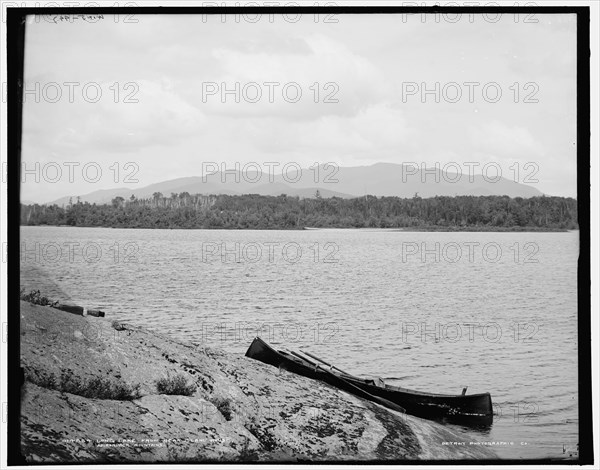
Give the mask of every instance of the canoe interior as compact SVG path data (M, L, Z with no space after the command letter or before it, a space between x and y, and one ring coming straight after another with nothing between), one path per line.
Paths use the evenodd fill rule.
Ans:
M274 366L288 370L297 374L322 381L347 392L402 413L407 412L402 406L381 396L371 394L369 391L352 383L337 375L330 372L325 369L318 367L302 359L283 351L276 351L263 341L258 338L252 344L245 355Z

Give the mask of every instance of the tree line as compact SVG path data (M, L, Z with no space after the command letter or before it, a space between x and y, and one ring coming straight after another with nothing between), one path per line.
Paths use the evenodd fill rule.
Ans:
M139 199L132 195L129 199L115 197L110 204L92 204L73 200L64 206L52 205L21 205L21 225L62 225L86 227L215 229L301 229L305 227L332 228L382 228L504 230L521 230L525 228L544 230L578 229L577 201L573 198L553 197L511 198L507 196L441 196L422 198L417 195L411 198L365 196L351 199L323 198L317 193L314 198L300 198L296 196L228 195L192 195L188 193L172 194L168 198L157 192L151 198Z

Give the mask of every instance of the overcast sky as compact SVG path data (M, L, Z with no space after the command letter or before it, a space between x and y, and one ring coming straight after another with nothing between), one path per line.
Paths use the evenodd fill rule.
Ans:
M537 189L551 195L576 196L576 24L574 15L535 15L536 23L524 23L524 16L504 15L500 18L463 15L460 19L394 15L339 15L335 18L304 16L244 18L213 16L136 16L132 24L111 15L96 22L64 22L30 18L26 34L25 79L27 90L23 128L23 160L30 170L39 161L41 173L39 184L31 173L22 187L21 200L45 202L64 196L123 186L139 187L177 177L202 175L202 162L233 163L296 162L305 167L315 163L335 162L341 166L370 165L377 162L414 162L427 167L455 162L468 172L465 162L494 163L505 177L523 182L529 174ZM221 96L223 85L233 91L239 82L239 104L234 93ZM434 90L437 82L440 91L421 96L422 87ZM127 174L140 183L127 185ZM103 178L93 183L98 167ZM55 173L57 165L63 172L59 179ZM89 163L85 177L81 168ZM74 172L69 182L69 164ZM98 86L103 94L96 100ZM295 103L297 90L303 94Z

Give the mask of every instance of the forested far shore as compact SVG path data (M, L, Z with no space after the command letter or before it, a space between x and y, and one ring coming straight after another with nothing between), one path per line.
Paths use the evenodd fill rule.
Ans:
M366 196L352 199L334 198L321 198L318 193L312 198L300 198L296 196L228 195L191 195L187 193L173 194L168 198L156 192L152 198L144 199L115 197L110 205L76 201L63 206L53 205L21 205L21 225L61 225L85 227L214 229L301 229L305 227L324 228L386 228L436 230L496 230L500 231L529 229L543 231L578 229L577 199L545 196L528 198L501 196L439 196L428 198L415 197L410 198Z

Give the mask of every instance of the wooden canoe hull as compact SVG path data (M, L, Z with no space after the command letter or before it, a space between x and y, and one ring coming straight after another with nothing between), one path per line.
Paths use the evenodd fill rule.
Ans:
M430 394L423 392L406 389L382 387L366 383L360 379L355 380L347 378L349 382L372 394L401 405L405 408L407 413L429 419L443 419L452 422L486 426L493 423L493 409L491 395L487 393L466 395L452 395Z
M491 397L489 393L467 395L454 395L434 394L390 386L381 387L368 380L345 374L337 373L332 368L327 372L285 352L275 350L261 339L256 337L246 352L246 356L285 370L310 378L323 381L355 394L355 390L348 390L347 383L351 384L355 387L366 392L365 398L378 397L386 401L380 404L387 406L385 402L393 403L404 409L406 413L423 418L439 420L475 426L490 426L493 421L493 411Z

